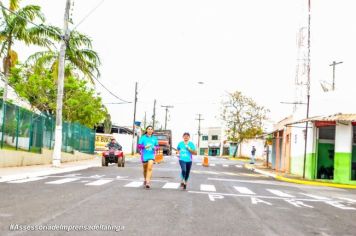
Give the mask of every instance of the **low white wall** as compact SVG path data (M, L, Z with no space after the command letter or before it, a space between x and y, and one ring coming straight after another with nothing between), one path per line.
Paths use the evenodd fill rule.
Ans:
M40 154L28 152L0 149L0 167L10 167L27 166L31 165L52 164L52 155L53 151L46 149L42 149L42 153ZM92 159L96 156L92 154L79 153L75 151L74 154L66 153L62 153L62 157L61 162L67 162L85 160Z
M131 153L132 149L132 135L126 134L120 134L114 133L113 135L117 141L122 147L123 152L126 153ZM137 138L135 135L135 139L134 148L136 151L137 142Z
M240 147L240 152L238 149L238 154L241 156L247 157L251 157L251 154L252 146L255 146L256 150L256 156L255 154L256 159L260 159L265 160L266 158L266 154L264 144L265 144L265 140L261 139L248 139L250 140L245 140L244 142L240 144L239 149Z

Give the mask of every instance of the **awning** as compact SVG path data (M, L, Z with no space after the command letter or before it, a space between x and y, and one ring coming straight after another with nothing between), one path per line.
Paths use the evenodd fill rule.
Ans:
M356 121L356 114L345 114L340 113L336 114L327 116L319 116L311 117L307 119L304 119L287 124L287 126L290 125L308 122L317 122L315 123L319 126L324 126L335 125L337 121L338 122L351 122L354 124Z

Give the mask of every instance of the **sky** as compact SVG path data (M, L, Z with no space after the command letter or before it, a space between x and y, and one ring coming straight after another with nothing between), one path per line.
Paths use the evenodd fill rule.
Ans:
M70 28L84 20L76 29L90 36L93 40L93 48L98 52L102 62L100 81L114 93L125 100L134 101L135 82L138 82L138 100L136 121L143 121L145 112L149 120L152 116L154 99L157 99L156 118L164 126L165 111L162 105L174 105L169 111L168 129L172 129L176 140L186 131L196 135L198 126L197 114L202 114L201 127L215 127L223 125L220 119L221 102L230 92L239 91L269 109L271 122L283 119L292 112L292 106L280 102L294 102L294 84L298 51L296 42L298 29L307 18L306 9L308 0L213 0L183 0L179 1L161 0L120 1L116 0L72 0L71 14L74 24ZM356 47L356 28L352 22L356 22L355 0L312 0L311 37L311 100L315 110L323 111L323 106L315 102L324 99L325 94L320 87L320 80L332 81L332 68L328 65L335 61L344 61L336 69L336 84L338 96L341 100L350 101L355 83ZM41 6L48 23L62 27L65 4L66 0L23 0L22 5L32 3ZM128 126L132 124L134 107L132 104L107 104L114 124ZM104 103L120 102L97 84L96 90L101 93ZM20 56L26 58L36 47L27 48L19 44ZM95 8L91 15L85 18Z

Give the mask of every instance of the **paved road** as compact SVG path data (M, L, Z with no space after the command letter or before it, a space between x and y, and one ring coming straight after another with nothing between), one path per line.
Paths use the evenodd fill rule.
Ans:
M69 230L76 235L276 235L356 235L356 191L343 189L299 185L280 182L242 168L242 163L216 158L210 158L211 167L200 166L201 160L198 156L193 166L190 182L186 191L179 189L179 166L175 157L166 157L164 163L154 165L152 189L147 190L142 187L142 168L138 158L128 159L125 168L119 168L113 165L108 167L99 167L68 173L32 178L24 180L0 183L0 235L22 235L30 232L22 230L10 231L10 227L63 227L98 227L99 230L80 229L74 233L74 228ZM56 231L32 231L30 235L62 235L67 232L56 229Z

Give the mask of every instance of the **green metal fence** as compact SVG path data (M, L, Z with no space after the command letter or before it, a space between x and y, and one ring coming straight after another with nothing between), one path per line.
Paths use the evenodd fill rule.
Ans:
M54 142L55 118L46 116L41 114L37 114L15 105L8 103L4 103L0 98L0 148L18 150L22 150L40 153L43 148L53 149ZM63 122L62 133L62 151L67 152L73 152L74 150L86 153L94 153L95 143L95 131L88 128L78 123Z

